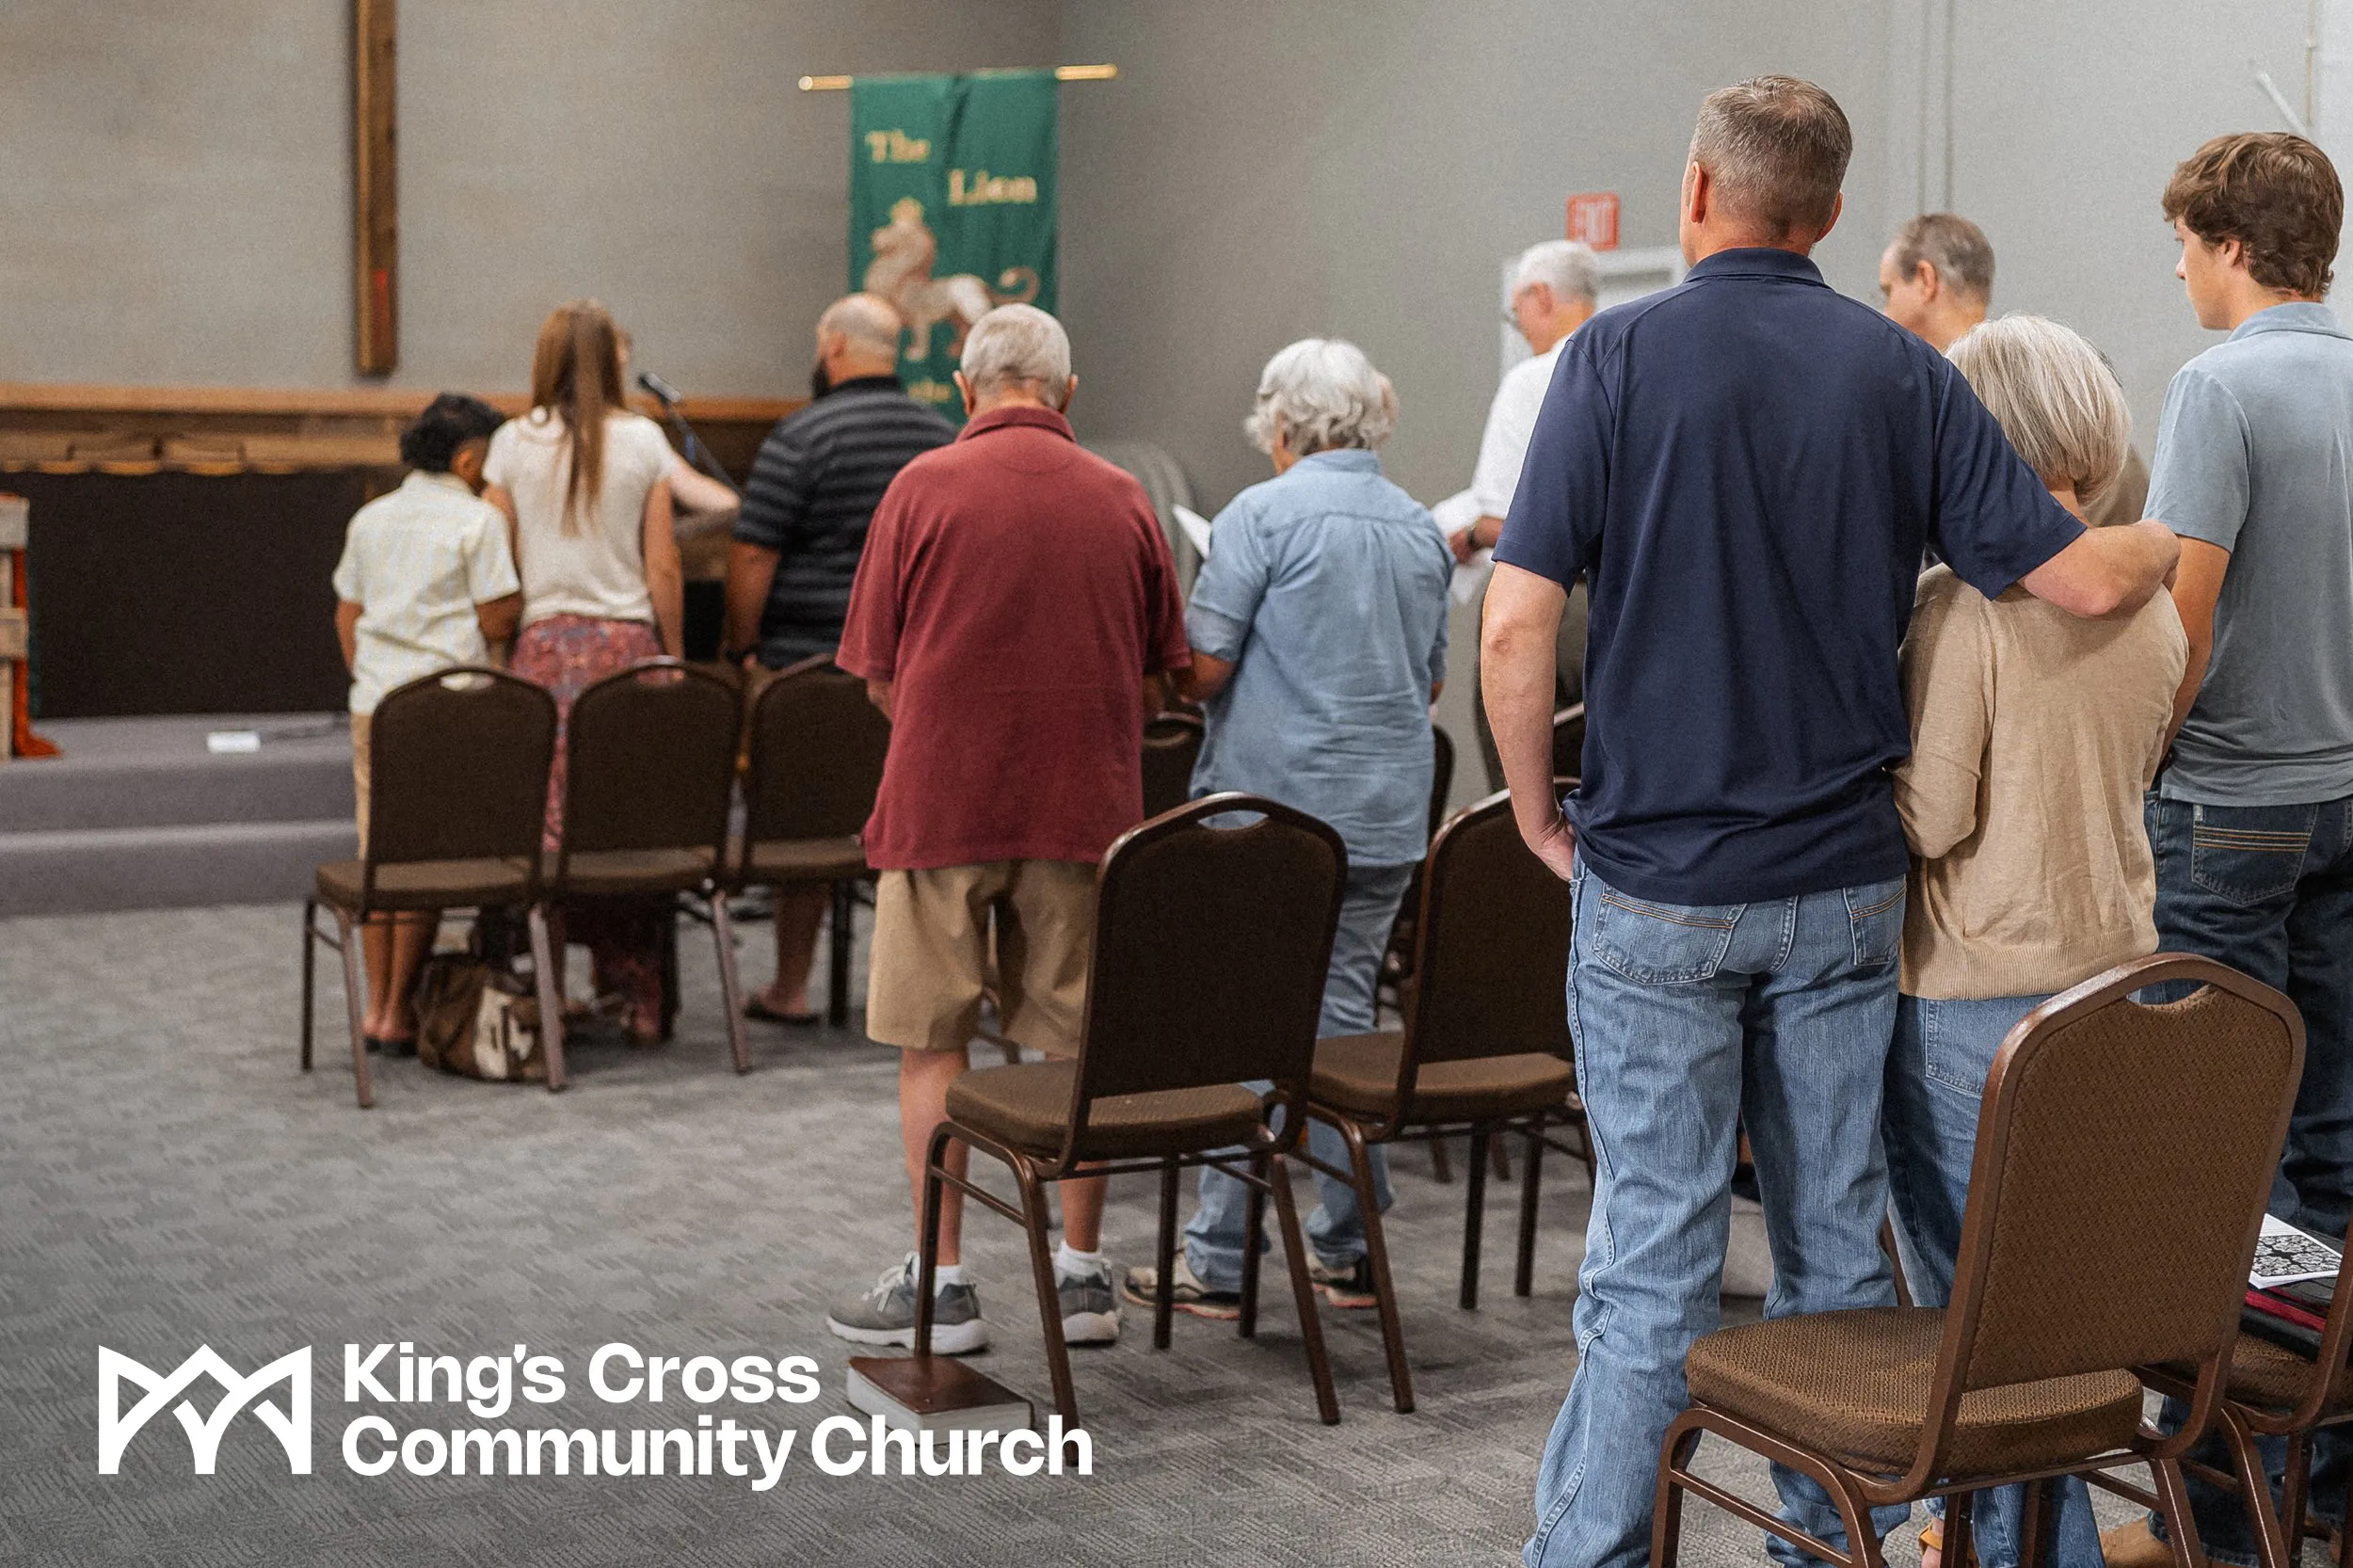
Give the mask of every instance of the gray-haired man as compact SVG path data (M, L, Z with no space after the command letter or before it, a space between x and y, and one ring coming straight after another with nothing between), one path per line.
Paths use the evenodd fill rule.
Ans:
M1995 272L1995 253L1986 234L1976 223L1952 212L1917 215L1901 226L1882 255L1878 273L1886 315L1943 352L1988 317ZM2136 447L2127 446L2124 465L2117 476L2083 512L2086 525L2099 527L2140 519L2149 493L2149 468Z
M1491 405L1469 492L1481 512L1472 523L1456 531L1449 539L1459 563L1495 546L1513 495L1535 422L1564 343L1597 310L1599 262L1593 248L1580 242L1555 240L1532 245L1518 258L1507 317L1530 346L1533 357L1507 370ZM1587 596L1580 584L1564 614L1558 643L1556 707L1581 701ZM1491 788L1502 788L1503 775L1484 705L1474 700L1476 728ZM1476 643L1469 675L1476 686Z

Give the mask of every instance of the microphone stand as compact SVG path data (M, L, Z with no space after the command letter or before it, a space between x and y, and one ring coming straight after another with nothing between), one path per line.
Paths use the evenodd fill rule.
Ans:
M735 491L743 487L715 459L681 411L679 395L665 381L648 372L640 372L637 378L640 388L655 398L663 409L665 418L680 439L683 454L690 464Z

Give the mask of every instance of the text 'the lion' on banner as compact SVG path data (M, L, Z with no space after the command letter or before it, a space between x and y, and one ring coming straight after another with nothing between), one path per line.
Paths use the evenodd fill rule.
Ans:
M951 377L969 325L994 305L1017 301L1055 309L1058 131L1056 79L1049 70L949 75L858 76L851 86L850 284L892 300L907 322L900 371L910 393L961 424L961 403Z

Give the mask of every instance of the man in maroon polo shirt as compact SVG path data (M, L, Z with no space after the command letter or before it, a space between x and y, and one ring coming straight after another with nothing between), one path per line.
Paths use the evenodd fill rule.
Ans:
M1052 315L1016 304L986 313L968 333L957 376L969 420L956 441L908 462L873 513L838 656L892 721L892 739L864 851L880 874L870 976L868 1032L903 1049L900 1092L904 1154L920 1220L923 1164L951 1084L964 1071L992 966L1004 1035L1052 1056L1075 1055L1081 1031L1096 867L1113 839L1142 819L1141 747L1148 685L1191 665L1173 562L1153 509L1135 479L1079 448L1064 414L1075 386L1066 334ZM1103 1180L1063 1183L1065 1237L1055 1258L1065 1336L1075 1344L1116 1339L1119 1307L1099 1245ZM831 1331L856 1343L912 1345L917 1266L913 1252L867 1290L840 1298L827 1315ZM960 1264L961 1193L944 1192L933 1349L953 1354L984 1349L988 1334Z

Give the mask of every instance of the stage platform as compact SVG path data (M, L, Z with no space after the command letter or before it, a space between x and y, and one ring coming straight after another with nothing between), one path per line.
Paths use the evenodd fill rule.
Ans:
M60 758L0 762L0 917L287 901L304 895L317 863L356 855L348 720L344 713L46 719L38 728L64 752ZM253 751L215 753L206 737L216 731L250 731L260 736Z

